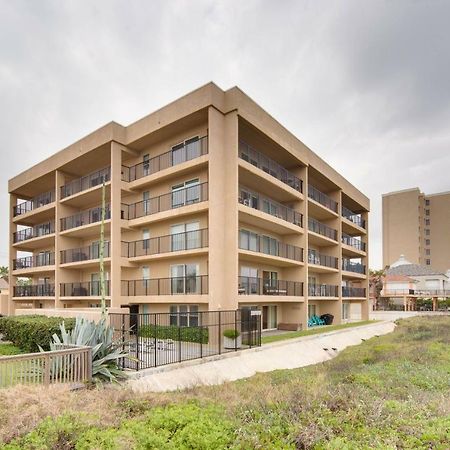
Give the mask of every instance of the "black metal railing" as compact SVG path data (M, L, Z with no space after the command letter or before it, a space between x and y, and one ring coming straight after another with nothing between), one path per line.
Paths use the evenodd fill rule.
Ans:
M349 259L343 258L342 263L342 270L356 273L365 274L366 272L366 266L360 263L353 262Z
M303 193L303 181L279 164L252 147L244 141L239 141L239 156L240 158L261 169L268 174L276 178L299 192Z
M48 252L37 255L19 258L13 260L13 270L17 270L24 269L39 267L54 265L55 263L55 254L52 252Z
M66 217L60 219L61 223L61 231L63 231L89 224L100 222L102 217L102 207L97 207L87 210L83 211L72 216ZM105 220L110 219L110 205L106 203L105 212Z
M246 250L284 258L302 262L303 260L303 248L289 244L283 243L273 238L244 230L240 230L239 243L239 249Z
M365 228L365 221L359 213L355 213L349 209L344 206L342 206L342 216L344 217L355 224L360 227Z
M342 243L349 246L361 251L366 251L366 244L359 239L357 239L353 237L343 233L342 236Z
M124 181L131 182L157 172L182 163L188 161L195 159L208 153L208 137L206 136L196 140L191 140L182 145L176 147L167 152L161 154L130 167L126 166L122 166L122 180Z
M227 311L198 311L198 307L194 310L192 306L180 305L180 312L139 314L135 313L109 313L109 321L114 331L114 343L122 343L122 350L130 357L119 359L120 367L135 370L139 370L207 357L250 348L261 345L261 311L254 311L260 314L254 314L249 308ZM225 336L231 329L237 336L236 340Z
M313 218L308 218L308 227L309 231L311 231L337 241L337 234L338 234L337 230L332 228Z
M13 207L13 216L15 217L26 213L38 208L54 202L54 191L50 191L39 195L35 197L32 200L28 200L17 205Z
M309 284L308 287L308 295L312 297L338 297L339 295L339 290L337 285L321 284Z
M100 259L100 244L95 244L86 247L70 249L60 251L61 260L61 264L69 263L86 261ZM110 256L110 243L105 241L104 250L104 257L106 258Z
M122 204L122 218L130 220L141 217L176 208L201 202L208 200L208 182L194 185L165 194L142 201L131 204Z
M303 225L303 215L299 212L296 211L261 194L252 191L244 187L240 187L240 195L238 199L239 203L243 204L250 207L267 213L273 216L302 227Z
M80 282L64 283L60 283L60 295L63 297L85 297L94 296L96 297L101 296L101 281L91 281L89 282ZM105 295L108 296L110 295L110 284L109 280L105 280Z
M203 248L208 246L208 228L185 232L129 242L122 242L122 257L137 257L165 253Z
M55 284L46 283L44 284L29 285L19 286L14 286L13 293L14 297L51 297L55 295Z
M314 250L310 249L308 251L308 263L310 264L319 265L336 269L338 268L338 258L333 256L322 254Z
M365 288L357 287L351 287L343 286L342 289L342 297L366 297L366 290Z
M338 209L338 203L329 196L310 184L308 186L308 197L314 200L332 211L337 213Z
M22 230L17 231L13 233L13 243L17 243L31 239L44 236L49 235L55 232L54 223L53 221L33 226Z
M188 295L197 294L201 295L208 294L208 275L201 275L199 276L191 276L164 278L132 280L122 280L122 295L127 296L141 296L164 295L177 295L181 294Z
M70 182L60 187L61 198L63 199L94 187L110 181L111 177L111 168L107 167L91 173L89 175L81 177Z
M243 295L260 295L283 296L303 296L303 283L295 281L277 280L253 277L239 276L238 279L238 294Z

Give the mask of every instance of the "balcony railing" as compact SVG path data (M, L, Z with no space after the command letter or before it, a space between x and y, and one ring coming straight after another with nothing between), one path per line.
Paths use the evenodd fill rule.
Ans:
M390 296L403 295L408 296L408 295L428 297L432 296L445 297L450 297L450 289L427 289L423 290L413 289L394 289L386 288L381 291L381 295L386 297Z
M338 209L338 203L326 194L320 191L320 190L309 184L308 187L308 197L314 200L332 211L337 213Z
M336 269L338 268L338 258L337 258L333 256L322 254L318 252L311 249L309 249L308 252L308 263L310 264L319 265Z
M94 172L88 175L74 180L60 187L61 197L62 199L74 195L78 193L107 182L111 180L111 171L110 166Z
M366 244L359 239L357 239L346 234L342 234L342 243L349 246L361 251L366 251Z
M204 181L204 183L177 190L157 197L127 205L128 204L122 204L122 218L131 220L137 218L176 208L201 202L208 200L208 183Z
M96 207L76 214L72 216L61 218L61 231L63 231L89 224L96 223L101 221L102 209L101 207ZM107 204L105 210L105 220L110 219L110 206L111 205Z
M355 287L349 287L343 286L342 289L342 297L366 297L366 290L365 288Z
M302 180L273 160L266 156L262 153L254 149L248 144L243 141L239 141L239 156L240 158L261 169L265 172L281 181L299 192L303 192L303 184Z
M122 295L127 296L143 296L166 295L176 295L180 294L189 295L195 294L200 295L208 294L208 275L203 275L199 276L192 276L165 278L133 280L122 280Z
M90 246L79 248L64 250L60 252L61 258L61 264L69 263L86 261L100 259L100 245L95 244ZM105 241L104 250L104 257L106 258L110 256L110 243Z
M250 207L267 213L273 216L302 227L303 225L303 216L302 214L263 195L252 191L241 186L240 191L239 203L243 204Z
M261 235L245 230L240 230L239 241L239 249L246 250L284 258L302 262L303 260L303 248L289 244L286 244L267 236Z
M124 181L131 182L157 172L182 163L188 161L195 159L208 153L208 137L206 136L199 139L189 141L185 144L172 149L167 152L149 159L130 167L126 166L122 166L122 180Z
M17 270L33 268L54 265L55 263L55 255L52 251L47 253L44 253L33 256L18 258L13 260L13 270Z
M365 228L365 221L360 214L355 213L349 209L343 206L342 207L342 216L344 217L355 224L360 227Z
M338 297L339 295L338 285L319 284L309 284L308 287L308 295L311 297Z
M342 261L342 270L356 273L365 274L366 272L366 266L360 263L356 263L344 258Z
M38 208L54 202L54 194L53 190L48 192L44 193L37 196L31 200L26 201L19 204L13 207L13 213L14 217L24 214Z
M122 242L122 257L136 257L181 251L203 248L208 246L208 228L196 230L180 233L141 240L130 242Z
M259 295L282 296L303 296L303 283L294 281L276 280L266 279L253 277L239 276L238 279L238 294L243 295Z
M82 282L64 283L60 283L60 295L63 297L78 297L101 296L101 286L100 281L93 281L89 282ZM105 280L105 295L108 296L110 295L110 284L109 280Z
M55 285L47 283L43 284L20 286L14 286L14 297L53 297L55 294Z
M308 221L308 227L309 231L311 231L337 241L337 230L330 227L324 224L313 218L309 218Z
M26 228L22 230L17 231L13 233L13 242L16 243L22 242L31 239L44 236L49 235L55 232L54 222L48 222L46 223L37 225L33 227Z

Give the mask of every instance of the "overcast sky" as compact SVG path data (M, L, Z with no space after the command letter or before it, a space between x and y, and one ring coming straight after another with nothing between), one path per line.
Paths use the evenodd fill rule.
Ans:
M371 199L370 267L381 267L381 193L418 186L427 193L450 190L450 1L444 1L261 1L187 1L0 0L0 121L2 168L0 172L2 216L0 231L0 264L7 264L8 232L8 207L7 180L111 120L126 125L211 80L224 89L237 85Z

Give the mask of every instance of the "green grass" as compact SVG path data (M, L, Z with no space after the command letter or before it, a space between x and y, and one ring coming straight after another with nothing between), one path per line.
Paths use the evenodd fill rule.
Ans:
M0 341L0 356L7 356L19 354L24 353L20 348L12 344L8 343L1 343Z
M112 388L75 392L36 391L22 388L0 390L0 440L5 442L1 450L90 449L126 450L141 449L266 449L340 450L391 449L448 450L450 446L450 317L418 317L400 321L393 333L368 340L357 346L349 347L332 360L306 368L260 373L250 378L217 386L200 387L181 392L158 394L145 394Z
M288 332L281 334L265 336L262 336L262 344L266 344L274 342L306 336L318 334L338 330L355 327L369 324L377 322L373 320L368 320L366 321L361 321L338 325L323 326L319 326L315 327L305 330L294 332Z

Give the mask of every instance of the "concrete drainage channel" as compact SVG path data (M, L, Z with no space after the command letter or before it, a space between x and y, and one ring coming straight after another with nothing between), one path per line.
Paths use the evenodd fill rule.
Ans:
M215 385L250 377L259 372L267 372L279 369L293 369L323 362L333 358L342 350L349 346L360 344L364 340L392 332L395 327L394 323L387 321L352 328L326 332L320 334L282 341L243 351L170 365L136 372L130 374L129 384L132 389L139 392L162 392L188 388L201 385Z

